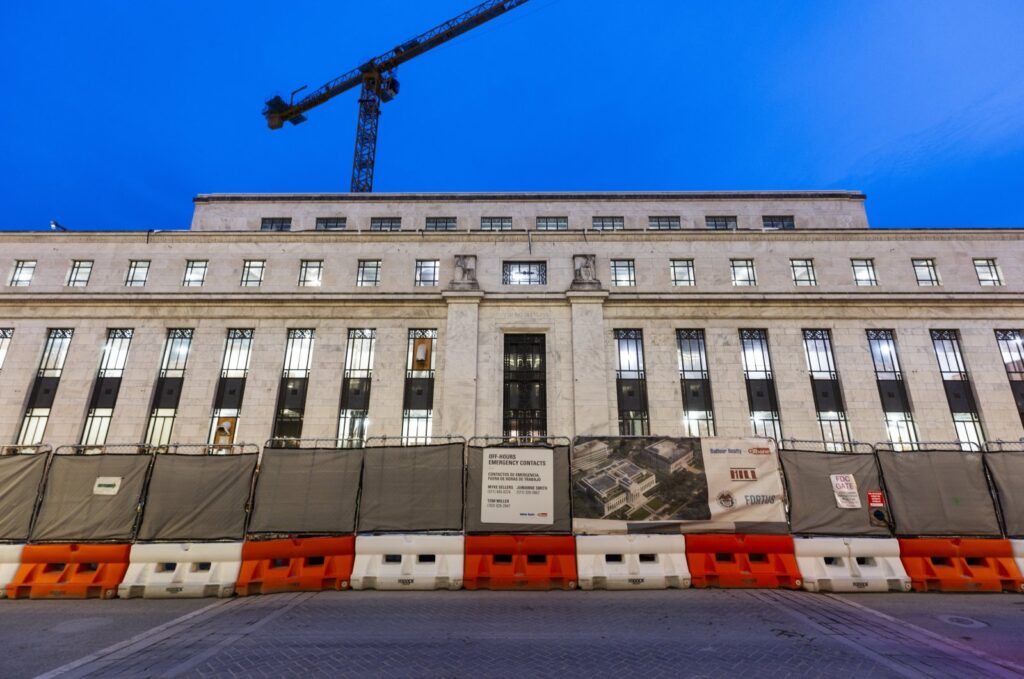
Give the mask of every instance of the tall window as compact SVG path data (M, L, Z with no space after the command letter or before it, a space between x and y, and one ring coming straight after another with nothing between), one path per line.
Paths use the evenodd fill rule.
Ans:
M512 230L512 217L481 217L480 229L486 231L508 231Z
M185 371L193 336L193 328L172 328L168 331L156 384L154 390L146 436L146 444L154 446L166 445L170 443L172 430L179 404Z
M536 219L536 226L537 230L568 230L568 218L565 216L538 216Z
M9 282L10 287L25 287L29 286L32 280L36 266L36 260L16 260Z
M918 286L928 287L941 285L935 263L933 259L912 259L912 263L916 280Z
M813 286L817 285L814 263L812 259L790 259L792 274L794 285L798 287Z
M100 446L105 444L113 412L115 406L133 332L130 328L108 330L107 338L102 352L100 367L95 381L88 411L80 440L81 445Z
M877 286L878 282L875 270L873 259L851 259L854 281L857 286Z
M896 450L916 450L919 438L912 411L909 395L901 370L894 334L892 330L871 330L866 331L870 351L883 410L885 414L887 435Z
M753 434L774 439L778 441L782 439L781 424L777 395L770 357L767 331L760 329L739 330L742 349L741 353Z
M503 267L502 284L507 285L547 285L547 271L546 262L533 262L505 261Z
M826 449L842 451L847 448L843 445L851 440L846 410L835 362L830 331L826 329L812 329L803 331L805 353L818 422L820 426Z
M649 434L649 418L646 383L646 375L644 367L643 336L641 329L621 329L614 332L617 360L616 380L620 435L640 436Z
M289 231L291 228L291 219L283 217L273 217L269 218L261 218L261 231Z
M56 393L74 330L69 328L51 328L48 333L39 367L29 398L17 441L17 445L36 445L42 442L51 409Z
M11 340L13 336L13 328L0 328L0 369L2 369L4 364Z
M429 444L432 431L432 422L435 361L434 357L437 334L436 329L411 329L408 334L407 357L407 368L403 401L402 437L405 445Z
M315 230L344 230L347 226L347 217L321 217L316 219L315 226Z
M987 258L989 259L974 259L973 261L979 283L982 286L1001 286L1004 284L1002 274L997 262L995 259Z
M309 375L311 369L314 340L314 329L288 329L285 356L278 394L273 434L273 439L296 439L301 438Z
M730 259L732 285L737 287L756 286L757 282L754 260L750 259Z
M620 216L596 216L592 218L592 228L595 230L624 230L624 218Z
M1024 333L1020 330L996 330L995 334L1019 414L1024 423Z
M963 358L960 345L959 334L956 330L931 330L931 337L959 443L964 450L979 450L985 439L973 390Z
M258 287L262 284L266 268L266 264L265 260L244 260L243 265L242 275L240 283L241 287Z
M673 286L695 286L695 276L694 263L692 259L672 259L670 262L670 273L671 281Z
M634 260L630 259L618 259L610 261L611 281L612 285L616 287L632 287L636 285L635 270Z
M503 435L510 438L529 437L547 436L546 401L546 375L545 336L541 334L505 334L504 339L503 403Z
M254 333L253 329L228 329L220 378L215 398L209 438L209 443L217 445L231 445L234 441L243 401L246 380L249 367Z
M370 398L376 333L375 329L350 329L348 333L339 420L338 442L341 447L359 447L365 442L368 429L368 407Z
M430 231L454 231L457 227L457 217L427 217L425 223L425 230Z
M187 260L182 286L184 287L200 287L204 284L207 273L208 264L208 260Z
M677 230L681 229L681 224L680 217L676 216L649 216L648 228L652 230Z
M776 215L772 216L763 216L762 219L763 229L771 229L790 230L795 229L795 221L793 215Z
M357 286L362 287L374 287L380 285L381 277L381 260L359 260L357 272Z
M66 287L86 287L90 279L93 265L93 260L73 260L68 272L66 282Z
M401 217L376 217L371 218L370 229L372 231L397 231L401 230Z
M128 269L125 280L125 287L143 287L147 284L150 266L150 260L130 260Z
M439 260L416 260L415 277L414 282L416 287L431 287L439 285Z
M705 222L706 228L713 230L737 230L737 216L705 216Z
M705 332L700 329L680 329L676 331L677 337L679 369L683 407L682 423L685 436L696 437L706 437L715 436L715 428L711 388L705 344Z
M302 260L300 263L299 279L298 283L300 287L320 287L322 284L323 271L324 265L323 260Z

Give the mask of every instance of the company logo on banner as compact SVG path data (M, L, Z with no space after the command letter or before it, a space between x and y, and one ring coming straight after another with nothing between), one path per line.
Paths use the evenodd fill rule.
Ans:
M482 495L480 522L489 523L554 524L554 499L553 490L554 468L554 451L549 448L510 448L497 447L483 449Z
M711 503L712 521L727 521L732 523L785 522L782 485L774 446L757 440L710 438L701 440L705 451L704 464L709 491L712 497L719 496L719 502ZM731 503L722 502L720 496L723 492L729 494L732 499Z

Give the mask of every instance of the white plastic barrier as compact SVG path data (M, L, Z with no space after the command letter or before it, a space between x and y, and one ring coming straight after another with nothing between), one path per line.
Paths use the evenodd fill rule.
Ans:
M464 567L464 539L462 535L397 534L393 535L361 535L356 537L354 566L350 582L353 589L400 590L427 590L444 589L457 590L462 588Z
M1010 540L1012 547L1014 558L1019 570L1024 574L1024 539L1014 539Z
M804 589L813 592L866 592L911 591L911 581L901 561L898 540L891 538L863 538L841 537L803 538L796 537L794 541L796 561L803 578Z
M20 565L21 556L24 544L0 544L0 598L6 597L6 586L12 582Z
M582 590L607 589L611 590L685 588L691 587L691 579L685 552L685 540L683 535L601 535L576 537L578 583Z
M142 597L147 598L177 598L228 597L233 596L241 565L242 542L226 543L186 543L134 544L131 549L129 566L124 579L118 589L118 596L122 598Z

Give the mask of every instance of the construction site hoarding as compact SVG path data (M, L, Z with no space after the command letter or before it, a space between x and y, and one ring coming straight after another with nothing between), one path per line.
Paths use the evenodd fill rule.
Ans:
M464 443L451 443L436 445L396 447L372 447L365 450L361 496L358 521L358 533L386 532L462 531L463 475L463 459Z
M0 457L0 541L21 542L28 540L32 518L46 466L47 454L20 454Z
M569 486L570 471L569 446L530 445L505 445L482 447L469 447L467 451L467 482L465 524L467 533L538 533L542 534L569 533L572 528L571 500Z

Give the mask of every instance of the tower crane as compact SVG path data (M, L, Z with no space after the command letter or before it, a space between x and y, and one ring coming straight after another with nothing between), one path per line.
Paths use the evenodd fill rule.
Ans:
M381 104L391 101L399 92L399 83L395 75L399 65L505 13L527 2L527 0L488 0L479 5L370 60L350 71L326 83L297 101L286 101L278 95L266 101L263 113L270 129L279 129L286 122L296 125L306 121L305 113L336 96L361 84L361 89L350 192L372 192L377 135ZM291 99L306 87L293 91Z

